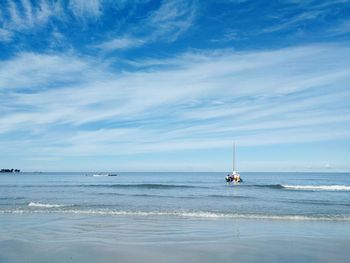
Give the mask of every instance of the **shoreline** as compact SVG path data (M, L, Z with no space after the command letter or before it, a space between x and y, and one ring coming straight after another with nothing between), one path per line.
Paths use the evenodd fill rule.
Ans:
M313 221L320 222L324 221L333 222L350 222L350 215L320 215L290 214L254 214L232 213L201 211L136 211L120 210L100 209L96 210L88 209L63 209L59 210L51 209L49 208L72 207L75 205L42 204L38 203L32 206L30 202L29 207L37 207L40 209L18 209L0 210L0 215L4 214L11 215L41 215L43 216L53 214L51 215L78 216L89 216L96 217L100 216L107 217L123 217L148 218L153 217L158 218L171 218L201 220L250 220L265 221L263 220L272 221L294 221L309 222Z

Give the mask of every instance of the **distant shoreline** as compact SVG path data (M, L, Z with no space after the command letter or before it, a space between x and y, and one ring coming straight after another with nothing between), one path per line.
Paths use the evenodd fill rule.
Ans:
M22 171L18 169L12 169L14 168L10 169L2 169L1 168L0 173L18 173Z

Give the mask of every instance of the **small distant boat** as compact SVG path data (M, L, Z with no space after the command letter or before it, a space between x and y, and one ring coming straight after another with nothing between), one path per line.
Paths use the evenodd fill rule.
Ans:
M117 174L109 173L100 173L96 174L93 174L94 177L100 177L113 176L117 176Z
M236 171L235 166L235 143L233 143L233 167L232 174L228 174L225 178L225 179L228 184L231 183L239 183L243 182L243 181L238 171Z

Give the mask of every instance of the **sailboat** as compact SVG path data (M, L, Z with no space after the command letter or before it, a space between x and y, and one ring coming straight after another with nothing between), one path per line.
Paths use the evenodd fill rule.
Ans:
M229 173L225 178L227 183L232 183L230 182L238 183L243 182L242 177L241 179L240 175L238 171L236 171L235 166L235 143L233 143L233 167L231 176Z

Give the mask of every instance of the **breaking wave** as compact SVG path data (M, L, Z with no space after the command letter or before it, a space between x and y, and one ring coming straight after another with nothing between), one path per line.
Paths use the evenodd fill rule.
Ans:
M73 205L56 204L38 203L40 202L31 202L27 205L30 207L48 208L53 208L68 207Z
M76 210L72 209L64 210L51 209L49 210L0 210L0 213L5 214L7 213L12 214L44 213L54 213L69 214L86 215L109 216L125 216L148 217L171 217L192 218L215 219L242 219L265 220L280 220L303 221L350 221L350 215L281 215L259 214L250 214L228 213L221 213L201 211L192 212L176 211L134 211L112 210ZM40 207L51 208L57 208L57 205L47 204L40 204Z
M260 188L279 189L297 190L314 191L350 191L350 185L293 185L273 184L261 185L257 184L259 185L238 185L238 187L255 187Z
M320 191L350 191L350 186L348 185L282 185L283 188L294 190L303 190Z

